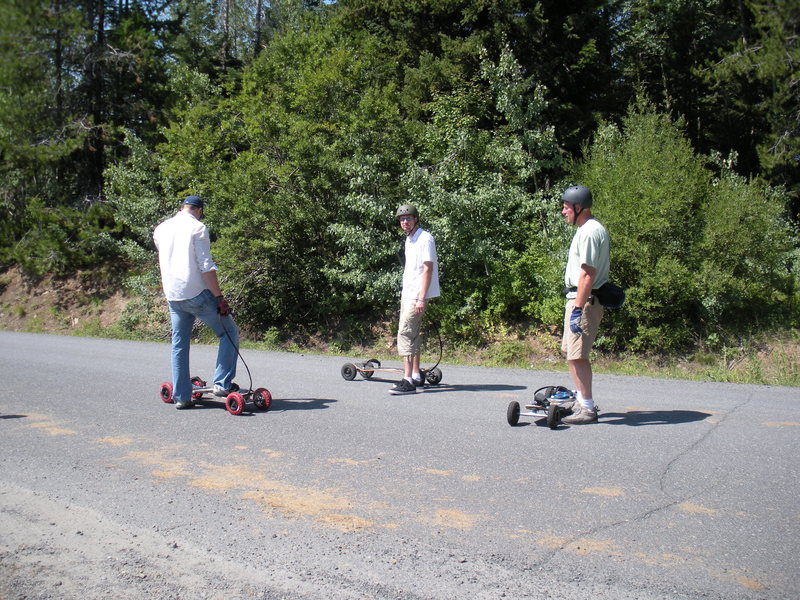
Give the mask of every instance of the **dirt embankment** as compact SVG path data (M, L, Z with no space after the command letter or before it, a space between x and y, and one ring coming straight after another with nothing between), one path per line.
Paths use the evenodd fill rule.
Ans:
M50 276L34 279L26 277L16 268L0 274L0 329L49 333L71 333L89 328L102 329L112 326L120 317L129 301L110 275L100 276L90 273L79 273L69 278L60 279Z

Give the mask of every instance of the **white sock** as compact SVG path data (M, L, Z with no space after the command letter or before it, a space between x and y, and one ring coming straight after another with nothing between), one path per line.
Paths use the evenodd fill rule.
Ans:
M576 398L581 406L588 411L593 411L595 407L594 402L592 398L584 398L581 392L577 390Z
M413 379L414 379L418 381L422 379L421 374L422 373L416 372L412 374Z

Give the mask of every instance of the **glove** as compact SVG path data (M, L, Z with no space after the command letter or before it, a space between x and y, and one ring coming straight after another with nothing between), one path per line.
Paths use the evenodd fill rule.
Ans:
M224 296L220 295L221 296L217 296L217 310L219 314L223 317L227 316L231 314L232 310L229 305Z
M571 314L569 322L569 328L574 334L581 335L583 332L580 322L582 315L582 308L578 307L574 307Z

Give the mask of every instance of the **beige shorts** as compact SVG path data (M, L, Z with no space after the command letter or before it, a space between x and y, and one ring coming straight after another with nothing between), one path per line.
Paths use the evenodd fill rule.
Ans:
M593 304L590 299L584 306L581 321L581 326L584 334L575 334L570 330L569 323L575 300L569 299L566 304L564 318L564 332L562 342L562 350L566 355L566 360L588 359L604 313L604 307L595 299Z
M414 356L420 352L422 341L421 331L422 313L415 312L416 298L402 299L401 304L397 342L398 354L401 356Z

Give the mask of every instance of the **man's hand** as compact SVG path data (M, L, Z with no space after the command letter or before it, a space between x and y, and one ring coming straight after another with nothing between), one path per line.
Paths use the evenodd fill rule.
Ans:
M229 305L224 296L221 295L216 297L217 303L217 309L220 316L224 317L229 315L232 311Z
M582 315L582 308L578 307L574 307L570 316L569 325L570 329L574 334L581 335L583 332L580 322Z

